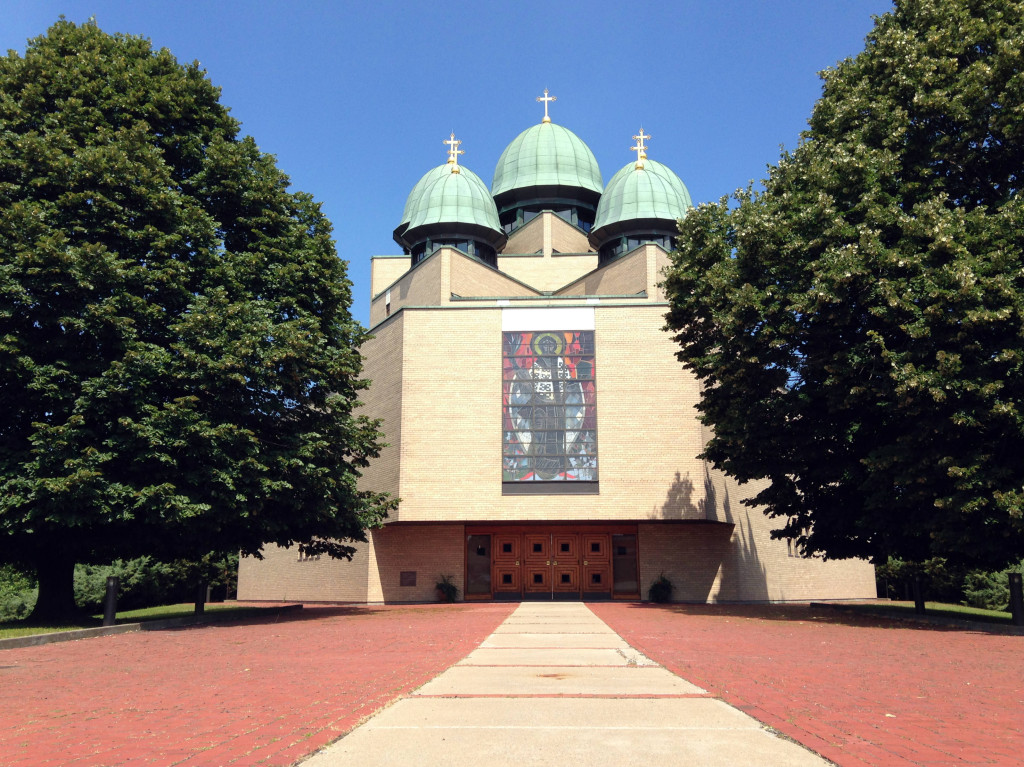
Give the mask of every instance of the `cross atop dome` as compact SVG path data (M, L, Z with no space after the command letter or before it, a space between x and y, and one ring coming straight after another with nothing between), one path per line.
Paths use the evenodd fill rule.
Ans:
M449 146L448 155L448 164L452 165L451 173L460 173L458 162L458 155L466 153L458 148L463 142L455 139L454 132L452 132L449 140L443 141L442 143Z
M558 98L549 96L549 91L545 88L543 97L537 97L535 101L544 102L544 109L545 111L542 123L550 123L551 121L548 112L548 103L554 101Z
M637 161L635 167L637 169L644 169L644 160L647 159L646 148L644 141L652 136L644 134L642 126L638 134L631 137L638 143L629 149L638 153Z

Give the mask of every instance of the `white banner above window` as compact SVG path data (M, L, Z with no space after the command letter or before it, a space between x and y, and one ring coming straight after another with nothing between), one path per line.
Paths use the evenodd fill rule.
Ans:
M593 307L574 307L570 308L502 309L502 331L595 330L595 313Z

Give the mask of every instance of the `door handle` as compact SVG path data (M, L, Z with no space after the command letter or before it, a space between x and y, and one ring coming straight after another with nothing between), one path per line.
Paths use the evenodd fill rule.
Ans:
M553 563L553 565L557 566L558 563L556 559Z
M516 560L515 562L515 566L519 566L520 564L519 560Z
M546 563L547 566L549 566L551 565L551 561L549 560L547 560Z
M583 565L586 566L588 565L588 561L586 560L584 560Z

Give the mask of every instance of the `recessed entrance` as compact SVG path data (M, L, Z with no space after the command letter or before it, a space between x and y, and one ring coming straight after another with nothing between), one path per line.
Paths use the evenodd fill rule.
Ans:
M466 599L583 599L638 598L636 525L605 525L582 527L555 526L537 527L467 527L466 570Z

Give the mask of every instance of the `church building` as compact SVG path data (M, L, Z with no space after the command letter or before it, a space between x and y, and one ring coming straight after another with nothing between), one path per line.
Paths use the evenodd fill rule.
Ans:
M693 205L687 188L673 170L648 157L647 136L641 128L627 162L605 184L594 154L577 135L548 118L550 97L545 90L543 120L517 135L498 158L490 186L460 161L460 141L450 136L447 161L423 175L409 195L393 237L403 253L372 258L371 340L362 347L370 388L364 393L365 413L382 421L387 447L363 474L365 486L401 498L400 506L349 561L302 557L296 549L266 548L263 560L243 558L239 570L238 599L374 603L437 601L436 583L447 575L465 600L583 599L647 599L649 586L662 575L672 583L672 600L702 603L874 598L874 569L864 561L825 562L803 557L787 541L771 540L772 520L740 502L757 489L739 485L697 458L709 434L696 417L701 385L674 356L677 348L663 327L667 303L659 283L681 219Z

